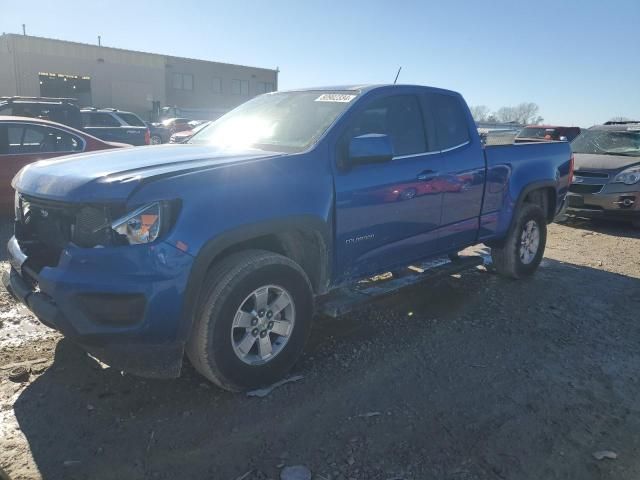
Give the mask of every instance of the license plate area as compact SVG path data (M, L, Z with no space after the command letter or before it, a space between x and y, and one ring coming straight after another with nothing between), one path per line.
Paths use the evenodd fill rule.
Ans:
M568 195L568 206L571 207L576 208L580 208L584 207L584 199L582 196L576 195Z

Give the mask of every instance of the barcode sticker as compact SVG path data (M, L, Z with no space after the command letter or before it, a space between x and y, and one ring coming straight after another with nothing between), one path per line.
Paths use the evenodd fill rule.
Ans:
M347 103L352 101L356 96L351 94L322 94L314 101L321 102L336 102Z

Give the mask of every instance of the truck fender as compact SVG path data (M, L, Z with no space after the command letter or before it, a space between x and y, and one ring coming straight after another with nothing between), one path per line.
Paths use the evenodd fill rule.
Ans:
M530 183L523 187L518 194L516 201L511 204L508 208L509 222L509 226L504 231L504 237L487 242L487 245L492 246L501 246L508 235L511 231L515 223L516 212L518 212L525 200L528 194L536 190L546 188L551 188L557 193L557 181L551 180L539 180Z
M184 308L177 337L183 340L187 340L199 304L199 300L203 284L210 267L221 253L235 245L269 235L276 235L281 236L287 232L299 232L313 235L321 245L319 249L320 256L318 277L315 288L321 294L327 289L331 273L331 259L330 246L331 232L326 222L319 218L309 215L302 215L241 226L217 236L206 242L195 257L185 292Z

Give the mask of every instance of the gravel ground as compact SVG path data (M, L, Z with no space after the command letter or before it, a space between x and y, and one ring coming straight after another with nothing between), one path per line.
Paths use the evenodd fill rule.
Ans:
M316 480L355 479L640 479L640 406L640 361L638 312L640 308L640 233L624 225L583 222L551 226L545 260L534 278L515 282L477 270L411 289L372 305L368 310L336 320L318 318L306 354L293 371L303 379L276 389L264 399L224 392L205 382L188 366L180 380L154 381L123 375L97 362L52 331L41 326L2 291L0 297L0 464L13 479L278 479L283 466L306 465ZM12 364L30 365L32 374L26 383L13 383L6 378ZM594 459L598 451L613 451L618 458Z

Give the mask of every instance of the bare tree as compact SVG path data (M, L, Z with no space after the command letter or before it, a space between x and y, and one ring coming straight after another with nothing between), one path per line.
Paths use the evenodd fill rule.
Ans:
M613 117L608 121L613 122L624 122L633 121L629 118L624 116L617 116Z
M530 102L529 103L525 102L515 106L503 107L498 110L495 115L498 121L506 123L511 122L522 124L540 124L544 119L538 114L539 108L537 104Z
M517 120L517 115L514 107L502 107L495 112L495 116L499 122L503 123L516 122Z
M486 122L490 114L490 110L487 106L483 105L478 105L472 106L470 108L473 119L477 122Z

